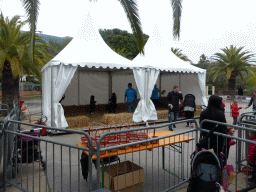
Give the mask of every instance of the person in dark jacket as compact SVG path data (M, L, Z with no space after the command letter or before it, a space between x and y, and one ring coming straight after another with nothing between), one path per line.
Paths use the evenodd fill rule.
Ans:
M222 101L221 97L215 95L211 95L209 99L207 108L203 111L202 112L200 116L200 123L205 119L217 121L221 122L226 123L226 119L224 113L221 109L222 105ZM228 146L225 140L227 140L225 138L212 134L210 137L210 145L208 145L208 142L204 143L202 147L206 149L213 149L217 156L218 155L222 152L225 154L228 154L228 150L227 148ZM215 127L215 132L226 134L228 133L227 126L219 125L218 124L217 128L215 123L205 122L201 125L201 128L209 130L213 129ZM207 132L202 132L200 136L202 138L204 138L207 134Z
M238 95L239 95L238 99L240 99L243 95L243 89L241 85L238 89Z
M112 95L110 101L110 111L108 112L113 113L117 112L116 111L117 106L116 103L117 98L115 93L112 93Z
M169 108L168 114L169 116L169 123L176 121L179 113L179 100L183 100L183 98L182 94L179 90L177 85L176 84L173 88L173 91L169 92L167 96L167 100L166 101ZM169 125L169 130L173 132L172 125ZM176 128L175 124L173 127Z
M195 98L195 96L191 94L187 94L185 97L183 106L184 108L185 115L186 119L193 119L194 117L194 113L196 109ZM193 125L191 121L190 123L190 127L193 127ZM187 126L185 127L189 127L189 122L187 122Z
M90 100L90 114L93 115L96 107L96 101L94 100L95 96L93 95L91 95Z
M248 105L248 106L245 107L245 109L249 108L252 104L253 106L253 111L256 111L256 89L253 93L253 96L252 96L250 101Z

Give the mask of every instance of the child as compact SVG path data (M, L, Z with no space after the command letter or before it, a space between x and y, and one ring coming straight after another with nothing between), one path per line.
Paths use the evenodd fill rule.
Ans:
M233 127L228 127L228 135L233 136L234 136L235 131ZM233 139L229 138L229 147L236 144L236 141Z
M249 183L247 183L251 186L256 184L256 145L250 143L249 146L249 150L248 159L251 167L253 168L252 177L248 179ZM256 142L256 132L250 131L249 130L249 135L251 139L251 141L252 141Z
M95 106L96 102L94 99L95 98L92 94L91 96L90 101L90 113L92 116L95 110L96 106L96 104Z
M228 142L227 155L226 156L228 160L229 152L231 146L236 144L236 141L234 139L228 138ZM234 136L235 131L233 127L229 127L227 128L228 130L228 135L233 136Z
M231 111L233 119L233 125L236 125L237 121L237 117L239 116L239 110L243 108L242 107L238 107L238 103L235 99L233 103L231 106Z

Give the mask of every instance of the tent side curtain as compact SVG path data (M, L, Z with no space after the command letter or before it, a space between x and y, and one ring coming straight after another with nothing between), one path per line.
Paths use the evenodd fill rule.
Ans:
M157 115L155 107L153 103L150 98L152 94L153 88L160 72L159 70L151 68L140 68L136 69L136 67L133 71L136 84L138 88L139 92L141 98L135 111L133 117L133 121L135 122L139 122L143 121L145 122L149 120L157 120Z
M206 87L206 72L204 73L198 73L198 82L200 89L202 93L202 95L203 97L202 96L203 103L206 107L207 105L206 90L205 91Z
M45 83L44 89L45 87L45 91L43 93L44 106L44 115L46 115L48 119L47 125L50 126L61 128L67 128L68 126L67 122L64 115L64 111L62 106L59 102L66 90L77 69L77 66L67 65L59 64L61 65L56 66L52 66L47 69L43 72L45 77L47 77L48 78L44 80L43 84ZM52 106L51 100L53 100L53 109L51 108ZM53 121L51 118L51 113L53 113ZM51 94L51 91L52 90L53 90L53 94ZM54 124L50 125L52 121L53 123ZM53 83L48 83L48 82L52 82ZM53 89L50 87L53 86ZM52 95L53 98L51 98L51 96Z

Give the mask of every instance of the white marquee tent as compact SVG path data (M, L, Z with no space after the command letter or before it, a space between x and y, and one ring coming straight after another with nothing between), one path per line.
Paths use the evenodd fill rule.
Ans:
M169 47L163 45L156 27L153 33L145 47L145 56L138 55L132 62L117 54L109 48L100 35L92 19L90 12L88 11L87 15L77 36L71 41L69 45L54 58L41 70L42 74L43 94L43 114L48 117L47 125L49 126L66 128L68 125L65 118L63 109L59 101L64 93L66 96L62 103L64 106L73 105L84 105L89 104L91 95L95 95L95 100L100 104L107 104L112 92L115 92L117 96L117 103L123 103L124 93L128 83L131 82L139 94L140 101L136 110L133 116L135 122L151 120L157 120L156 111L150 98L155 82L163 90L171 91L174 85L178 85L183 94L192 93L197 97L196 104L206 104L205 93L205 80L206 74L205 70L197 68L179 59L171 52Z

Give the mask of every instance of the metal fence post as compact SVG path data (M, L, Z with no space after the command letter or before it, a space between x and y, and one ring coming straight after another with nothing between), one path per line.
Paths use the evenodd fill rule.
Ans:
M5 118L3 126L3 130L4 144L4 150L3 165L3 181L4 191L6 191L6 189L7 185L6 187L7 176L8 166L7 168L8 162L8 138L7 134L9 133L5 132L5 129L7 129L7 126L8 122L6 118Z

